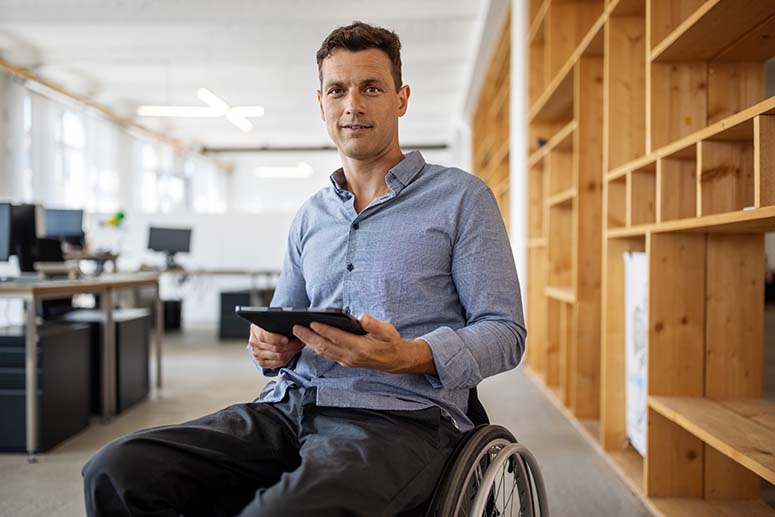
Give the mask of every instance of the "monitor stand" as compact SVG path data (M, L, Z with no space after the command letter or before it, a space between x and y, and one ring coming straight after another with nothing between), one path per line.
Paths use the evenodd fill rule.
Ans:
M183 270L182 266L176 262L174 257L176 253L166 253L165 271L176 270Z

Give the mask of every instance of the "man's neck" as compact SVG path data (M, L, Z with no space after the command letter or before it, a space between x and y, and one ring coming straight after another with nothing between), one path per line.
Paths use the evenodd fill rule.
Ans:
M373 200L389 191L385 178L387 172L403 160L404 156L399 147L395 147L383 155L367 160L357 160L341 155L344 173L347 183L347 189L355 195L355 210L359 213L370 204Z

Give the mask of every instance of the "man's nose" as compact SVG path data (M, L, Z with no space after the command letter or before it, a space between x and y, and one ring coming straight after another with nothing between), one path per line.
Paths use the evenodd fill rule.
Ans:
M345 107L346 114L351 115L359 115L365 113L364 102L364 98L359 91L350 91L347 96Z

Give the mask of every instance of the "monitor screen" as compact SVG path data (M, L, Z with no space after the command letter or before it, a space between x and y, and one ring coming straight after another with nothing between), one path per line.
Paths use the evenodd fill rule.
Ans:
M45 209L45 223L46 237L51 238L56 238L62 240L69 237L79 237L83 235L83 230L82 226L83 218L83 211L70 209Z
M24 272L29 272L34 271L33 264L35 260L34 254L37 242L36 223L36 206L31 204L11 205L11 253L17 256L19 263L20 270Z
M190 228L171 228L149 227L149 235L148 248L152 250L170 253L185 252L189 252L190 248L190 241L192 232Z
M8 260L10 254L11 242L11 205L7 203L0 203L0 262L4 262Z

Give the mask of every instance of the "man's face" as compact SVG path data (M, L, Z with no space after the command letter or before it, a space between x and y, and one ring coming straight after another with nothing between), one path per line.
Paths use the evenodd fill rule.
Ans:
M322 81L321 90L317 92L322 117L326 124L330 137L339 150L348 157L361 160L379 156L393 146L398 147L398 118L406 113L410 89L405 84L397 93L391 71L391 62L386 53L376 48L355 52L337 48L321 65Z

